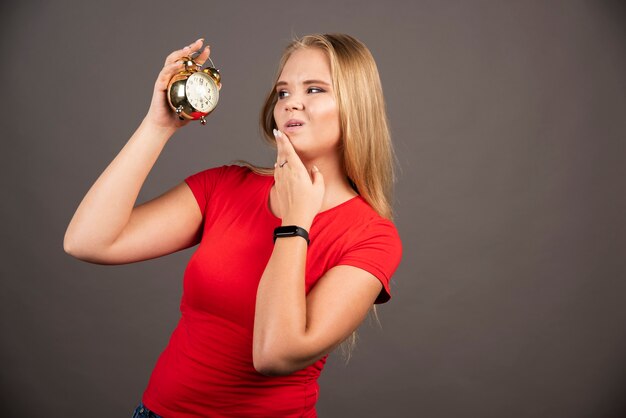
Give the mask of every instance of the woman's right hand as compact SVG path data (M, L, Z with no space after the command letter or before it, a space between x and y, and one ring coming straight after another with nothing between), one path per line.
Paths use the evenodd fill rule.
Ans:
M146 116L144 122L159 128L177 129L187 124L190 120L181 120L171 108L168 103L166 90L170 80L177 73L183 70L184 66L183 62L181 58L199 51L199 55L193 60L198 64L203 65L210 55L210 46L203 47L204 39L200 38L189 45L179 50L173 51L166 59L163 67L156 80L150 107Z

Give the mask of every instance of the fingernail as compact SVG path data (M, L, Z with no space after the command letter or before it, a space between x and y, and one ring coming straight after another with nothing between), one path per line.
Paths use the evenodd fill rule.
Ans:
M315 172L319 172L319 168L318 170L317 166L314 165L313 167L313 171Z
M200 38L195 42L200 41L204 42L204 38Z

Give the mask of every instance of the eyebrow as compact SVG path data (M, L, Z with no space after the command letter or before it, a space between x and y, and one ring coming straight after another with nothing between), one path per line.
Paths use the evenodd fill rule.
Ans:
M317 85L321 85L330 86L330 83L320 80L306 80L301 83L304 85L310 85L312 84ZM276 83L276 87L289 85L286 81L279 81Z

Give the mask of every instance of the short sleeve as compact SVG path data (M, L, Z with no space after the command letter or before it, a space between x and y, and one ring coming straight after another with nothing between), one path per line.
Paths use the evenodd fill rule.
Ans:
M213 192L218 181L225 167L217 167L205 170L192 175L186 178L185 181L195 197L203 217L205 216L206 209L209 198Z
M390 285L390 281L400 262L402 254L402 246L400 238L396 228L392 222L382 218L371 222L358 234L349 248L340 259L337 265L348 265L360 268L371 273L382 283L383 287L375 302L377 304L386 302L391 298Z

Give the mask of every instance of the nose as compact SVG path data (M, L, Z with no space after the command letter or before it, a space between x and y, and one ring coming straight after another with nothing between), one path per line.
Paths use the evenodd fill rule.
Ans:
M300 100L294 95L286 97L285 99L284 106L286 111L299 110L303 110L304 106L304 105L301 100Z

